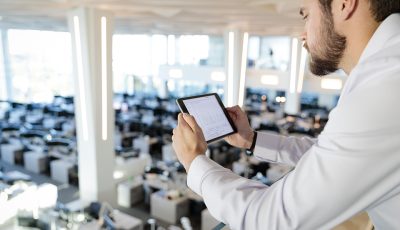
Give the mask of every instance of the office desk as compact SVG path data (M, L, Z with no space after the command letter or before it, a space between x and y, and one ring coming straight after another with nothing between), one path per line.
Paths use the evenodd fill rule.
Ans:
M22 145L13 143L9 143L11 144L2 144L1 147L1 156L2 160L6 162L14 165L17 163L22 161L23 157L23 151L22 153L23 148Z
M142 220L126 214L117 210L114 210L113 215L114 215L115 225L116 229L127 230L143 230L143 224ZM79 230L99 230L104 229L99 226L99 225L97 221L92 221L92 222L79 226Z
M32 172L38 173L42 173L46 171L48 168L48 164L47 166L48 159L47 155L41 152L40 152L30 151L32 152L28 152L24 153L24 167L28 170Z
M69 183L69 175L72 170L73 170L74 164L67 161L61 160L55 160L50 163L51 178L62 183Z
M143 180L139 177L137 177L137 178L123 182L118 184L117 191L118 195L117 200L118 198L118 204L123 207L127 207L128 208L137 203L143 200L144 196L143 184Z
M170 223L175 224L180 218L189 214L189 199L184 196L169 200L165 195L166 195L164 191L161 190L151 195L151 202L150 207L151 211L151 215L155 217Z

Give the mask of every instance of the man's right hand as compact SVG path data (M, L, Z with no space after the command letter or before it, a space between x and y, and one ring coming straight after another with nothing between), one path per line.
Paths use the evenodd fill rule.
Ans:
M231 145L239 148L243 148L248 149L251 147L254 136L254 132L249 123L247 116L243 110L238 106L236 106L232 107L226 108L233 122L237 129L237 133L236 133L225 138L224 139Z

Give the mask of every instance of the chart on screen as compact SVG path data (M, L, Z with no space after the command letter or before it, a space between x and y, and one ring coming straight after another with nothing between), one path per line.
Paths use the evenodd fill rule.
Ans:
M219 137L228 133L232 132L233 130L230 124L218 102L215 96L207 96L204 97L189 99L183 101L189 113L194 117L201 128L205 137L206 141Z

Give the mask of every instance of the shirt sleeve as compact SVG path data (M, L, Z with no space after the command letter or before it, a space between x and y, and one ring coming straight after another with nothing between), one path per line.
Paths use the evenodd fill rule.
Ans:
M385 191L390 191L393 180L382 181L382 177L389 177L393 179L400 175L395 163L388 167L383 167L368 176L368 180L360 180L360 176L365 174L365 169L370 169L385 163L379 151L369 151L370 155L366 156L363 148L358 151L349 148L340 150L338 154L338 146L314 145L297 164L296 168L282 179L269 187L261 183L243 178L217 164L205 156L198 156L193 162L188 173L188 186L195 192L202 196L211 214L217 219L227 224L231 229L330 229L369 207L385 195ZM383 147L381 143L375 150Z
M257 132L257 137L256 144L254 150L254 155L261 160L266 161L273 163L281 163L290 165L295 166L300 159L311 147L313 145L317 142L317 138L311 138L306 136L302 137L288 137L281 135L273 134L269 133Z

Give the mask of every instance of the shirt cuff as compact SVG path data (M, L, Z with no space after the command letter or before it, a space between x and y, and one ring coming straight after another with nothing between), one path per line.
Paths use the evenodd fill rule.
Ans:
M279 135L274 134L259 132L257 132L257 138L255 147L253 153L256 157L266 161L272 162L276 162L278 159L277 160L277 155L280 149L280 143L282 139L283 138Z
M206 175L211 169L215 168L222 167L204 155L198 155L192 162L189 169L187 179L187 184L189 188L199 195L202 196L201 186L204 179Z

